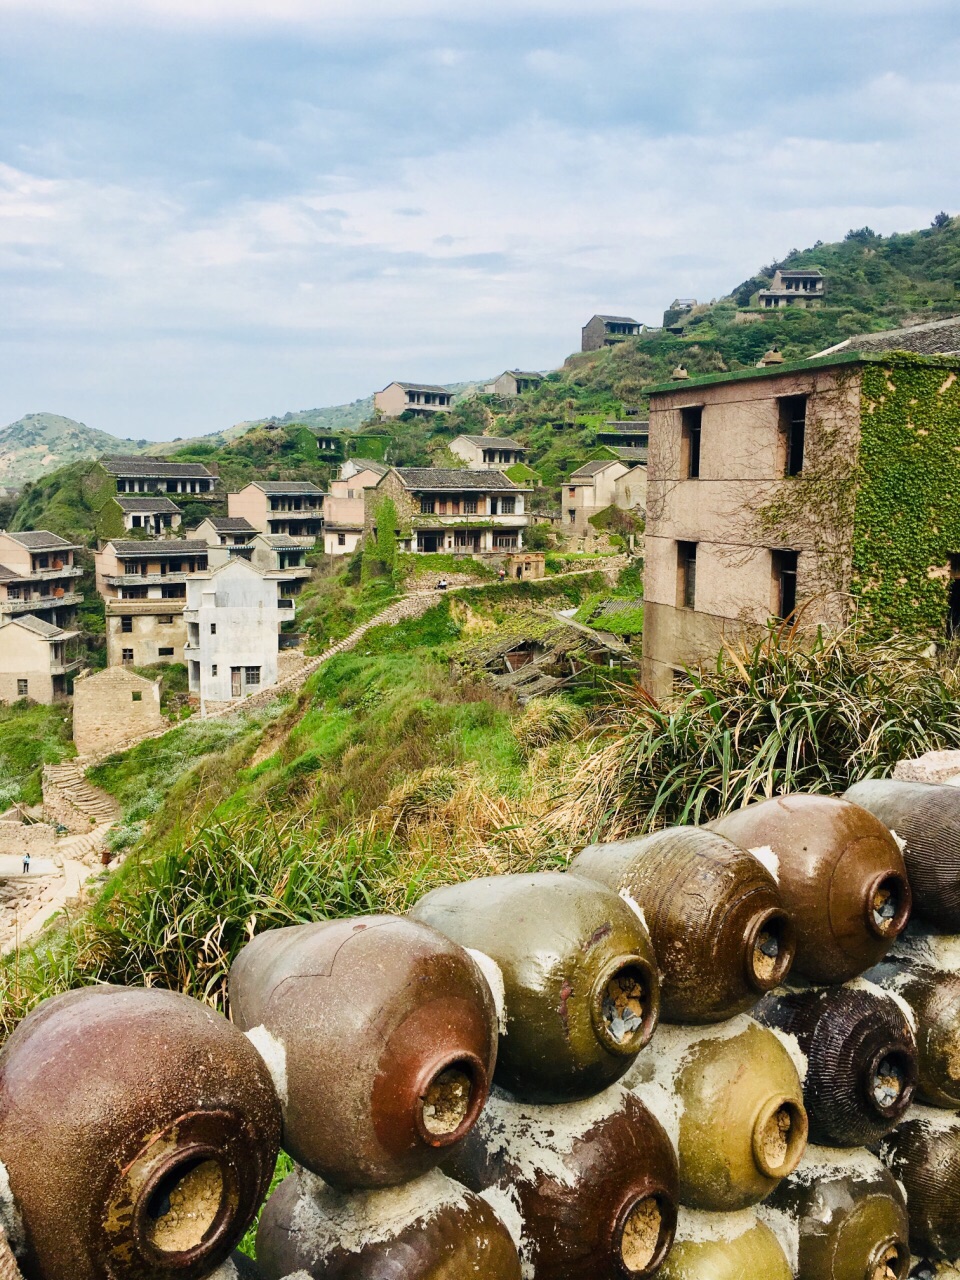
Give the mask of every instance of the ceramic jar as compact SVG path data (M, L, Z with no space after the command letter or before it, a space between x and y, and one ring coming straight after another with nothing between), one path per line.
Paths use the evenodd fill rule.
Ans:
M462 945L488 955L500 969L504 995L504 1033L500 1044L496 1082L519 1098L546 1103L588 1097L620 1078L651 1037L659 1016L659 977L647 930L638 915L615 891L571 874L539 873L491 877L432 891L410 913Z
M682 1210L675 1245L665 1264L657 1275L657 1280L792 1280L793 1274L787 1258L774 1233L749 1210L735 1213L707 1213Z
M861 781L845 793L845 798L868 810L904 842L903 855L910 881L917 914L949 932L960 932L960 787L885 779Z
M229 986L232 1016L273 1067L283 1105L283 1145L296 1161L341 1189L386 1186L418 1176L438 1164L445 1150L468 1132L485 1102L496 1056L497 1018L492 993L476 962L463 949L425 924L401 918L373 916L283 928L261 934L241 951L230 972Z
M905 1001L913 1015L918 1053L918 1079L916 1095L920 1103L951 1109L960 1109L960 974L900 957L888 957L865 977Z
M953 1113L917 1106L880 1144L877 1152L906 1192L911 1250L919 1257L948 1261L960 1258L960 1214L956 1211L960 1200L960 1118Z
M918 1072L918 1055L913 1031L900 1005L881 990L866 983L855 988L839 987L767 995L756 1009L756 1019L793 1037L809 1063L803 1089L812 1141L824 1146L853 1147L875 1143L896 1125L914 1099Z
M792 964L796 935L774 878L759 861L716 832L696 827L677 827L635 840L589 846L571 863L571 870L627 894L639 905L647 922L661 974L661 1011L663 1019L673 1022L712 1023L746 1011L765 993L783 982Z
M0 1161L6 1169L15 1210L13 1244L28 1280L199 1280L224 1263L254 1217L269 1186L281 1137L279 1104L267 1068L245 1037L222 1016L188 997L163 990L100 986L75 991L46 1001L22 1022L0 1052Z
M403 1186L367 1191L339 1192L302 1168L286 1178L273 1194L262 1212L257 1238L257 1260L265 1280L458 1280L521 1280L520 1260L510 1232L488 1203L435 1170Z
M815 983L840 983L878 963L906 925L910 912L911 896L902 854L888 829L870 813L849 801L798 793L755 804L733 812L710 824L711 828L756 855L775 875L786 907L797 927L797 948L793 971Z
M676 1155L666 1132L639 1099L618 1083L590 1100L556 1105L523 1104L495 1090L470 1138L450 1158L447 1167L457 1179L497 1204L514 1205L519 1215L519 1247L526 1274L552 1280L593 1280L597 1277L642 1277L654 1274L671 1247L677 1214L678 1172Z

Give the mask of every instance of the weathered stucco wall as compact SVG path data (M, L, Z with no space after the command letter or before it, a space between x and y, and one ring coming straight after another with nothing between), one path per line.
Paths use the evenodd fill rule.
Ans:
M75 681L73 727L74 739L79 755L102 755L164 727L166 723L160 709L160 682L153 682L120 667L110 667L102 671Z

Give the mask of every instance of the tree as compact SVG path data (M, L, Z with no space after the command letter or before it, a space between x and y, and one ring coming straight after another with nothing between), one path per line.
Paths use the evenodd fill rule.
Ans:
M941 229L949 225L952 220L949 214L944 211L940 211L933 219L931 225L935 229Z

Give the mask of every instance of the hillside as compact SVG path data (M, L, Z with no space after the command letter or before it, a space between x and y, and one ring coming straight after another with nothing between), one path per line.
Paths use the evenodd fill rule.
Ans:
M28 414L0 430L0 487L20 488L24 483L52 473L66 464L82 460L95 458L105 453L141 453L148 445L147 440L122 439L58 414L41 412Z

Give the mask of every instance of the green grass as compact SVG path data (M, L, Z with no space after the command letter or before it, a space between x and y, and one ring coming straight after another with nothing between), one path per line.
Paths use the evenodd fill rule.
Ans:
M42 769L44 764L56 764L74 756L76 752L72 739L72 716L70 706L63 704L44 706L24 702L0 707L0 811L15 803L35 805L42 801Z

